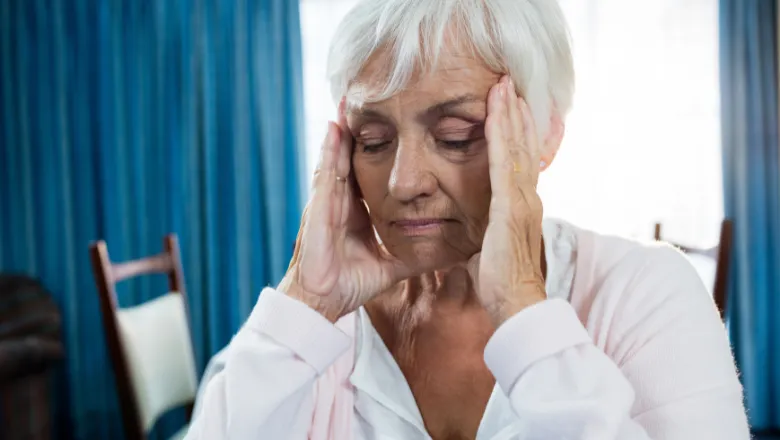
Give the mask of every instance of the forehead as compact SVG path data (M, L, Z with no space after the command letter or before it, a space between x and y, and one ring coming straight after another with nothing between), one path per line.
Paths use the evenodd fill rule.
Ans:
M406 102L414 101L419 102L441 101L459 96L468 95L486 96L491 87L499 80L500 74L491 70L481 59L469 50L448 45L440 52L436 65L426 69L420 68L418 63L410 79L398 92L388 99L379 100L385 90L393 59L392 52L382 48L373 54L347 90L347 102L349 107L360 108L368 104L380 105L391 100Z

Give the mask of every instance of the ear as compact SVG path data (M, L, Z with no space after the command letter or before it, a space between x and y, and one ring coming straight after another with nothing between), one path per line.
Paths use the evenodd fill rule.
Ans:
M544 141L541 157L541 171L546 170L551 164L556 156L562 142L563 137L565 133L565 124L556 108L553 109L550 119L549 129Z

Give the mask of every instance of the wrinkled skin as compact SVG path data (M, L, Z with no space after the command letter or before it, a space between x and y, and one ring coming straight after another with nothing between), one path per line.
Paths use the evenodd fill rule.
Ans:
M480 301L497 325L524 307L545 298L541 262L541 227L542 205L535 190L541 163L551 163L564 131L559 117L552 115L550 133L540 142L536 135L530 111L509 78L493 72L466 51L453 50L442 56L437 70L414 78L408 87L387 100L375 102L371 99L382 88L385 66L381 56L375 57L351 86L339 109L339 121L330 125L315 179L312 197L303 220L295 255L281 287L297 298L302 299L333 320L352 311L406 278L466 266Z
M509 79L496 73L466 53L455 51L442 55L439 69L413 79L407 88L386 100L370 99L383 86L384 57L375 57L352 85L340 107L338 123L331 123L290 269L279 289L311 306L333 322L364 304L373 324L404 375L432 438L474 438L495 381L481 357L488 339L504 320L546 297L542 270L541 203L535 190L541 161L550 164L564 131L559 117L551 116L552 131L540 143L528 108Z

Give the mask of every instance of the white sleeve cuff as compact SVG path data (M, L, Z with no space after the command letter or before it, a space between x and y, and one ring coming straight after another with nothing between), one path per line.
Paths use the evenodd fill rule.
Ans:
M320 375L342 355L346 352L351 343L350 337L340 330L323 316L305 304L271 288L264 288L247 322L247 327L268 336L291 350L308 364L312 366Z
M485 349L484 357L486 364L505 393L510 393L515 382L532 364L574 346L592 342L587 332L579 320L570 304L563 299L549 299L528 307L503 323L489 340Z

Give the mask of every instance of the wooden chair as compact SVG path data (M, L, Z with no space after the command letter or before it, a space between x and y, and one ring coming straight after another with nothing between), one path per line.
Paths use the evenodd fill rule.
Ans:
M104 331L116 381L126 440L145 440L157 421L167 411L179 407L186 407L189 419L197 390L197 378L192 343L188 321L188 311L178 243L175 234L164 237L164 251L158 255L121 263L111 263L105 241L100 240L90 245L91 260L99 295ZM119 308L115 287L117 282L137 276L162 272L168 276L169 292L140 305L124 308ZM173 438L183 438L187 430L186 425Z
M687 255L708 258L715 261L715 267L713 285L711 286L713 298L722 319L725 320L726 315L728 280L733 233L733 226L732 221L726 219L721 222L720 236L718 245L708 249L698 249L670 242L670 244L678 248ZM662 241L661 230L662 228L660 223L656 223L654 236L655 240Z

